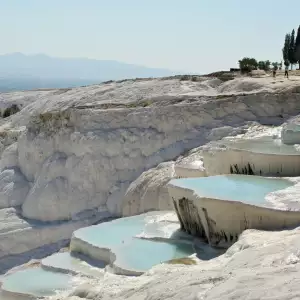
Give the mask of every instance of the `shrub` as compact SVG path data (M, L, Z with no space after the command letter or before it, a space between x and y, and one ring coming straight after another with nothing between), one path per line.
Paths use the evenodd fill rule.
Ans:
M12 106L5 109L2 116L4 118L6 118L14 114L15 114L20 111L19 107L15 104L12 105Z
M239 60L239 65L242 73L247 73L253 71L251 70L256 70L258 66L258 62L253 58L245 57L241 60Z

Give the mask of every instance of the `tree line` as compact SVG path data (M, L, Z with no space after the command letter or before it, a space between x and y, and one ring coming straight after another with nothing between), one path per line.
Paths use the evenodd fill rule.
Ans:
M242 73L247 73L252 71L253 70L260 70L269 71L271 68L272 67L276 69L281 69L282 67L282 62L271 62L268 60L264 60L258 61L254 58L245 57L241 60L239 60L239 66Z
M284 63L285 66L293 68L293 64L294 65L298 63L300 68L300 27L299 25L296 37L295 36L295 30L293 29L291 33L287 33L285 36L284 45L282 51L283 62L271 62L268 60L264 60L258 61L254 58L245 57L241 60L239 60L239 66L242 73L250 72L257 69L261 70L268 71L273 67L275 69L282 69Z
M299 65L299 70L300 68L300 25L298 28L297 34L295 39L295 30L293 29L291 33L287 33L285 36L284 46L282 50L283 58L284 62L286 66L290 66L292 70L293 65L298 63Z

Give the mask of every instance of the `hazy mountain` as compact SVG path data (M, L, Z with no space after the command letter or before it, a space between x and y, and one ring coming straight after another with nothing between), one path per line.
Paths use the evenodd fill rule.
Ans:
M108 80L116 80L128 78L145 77L157 77L173 75L176 72L164 69L151 68L114 61L106 60L96 60L84 58L54 58L43 54L31 55L25 55L21 53L14 53L12 54L0 55L0 91L25 90L39 88L52 88L69 87L92 84Z

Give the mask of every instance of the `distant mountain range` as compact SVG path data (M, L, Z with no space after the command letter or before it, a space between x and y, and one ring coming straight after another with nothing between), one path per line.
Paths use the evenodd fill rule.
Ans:
M13 54L0 55L0 91L4 92L18 90L26 90L42 88L54 88L71 87L99 83L103 81L142 77L158 77L175 75L176 72L165 69L152 68L108 60L98 60L83 58L60 58L50 57L43 54L29 55L25 55L21 53L11 53Z

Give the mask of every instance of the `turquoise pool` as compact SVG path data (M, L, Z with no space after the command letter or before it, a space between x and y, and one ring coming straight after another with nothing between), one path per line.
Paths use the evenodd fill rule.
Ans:
M99 263L92 265L86 262L87 258L79 256L80 257L73 256L68 252L64 252L62 253L57 253L43 259L41 263L43 267L47 268L51 268L55 271L58 272L73 273L77 274L78 273L89 276L95 276L97 277L103 275L103 269L106 265L103 263Z
M66 274L52 272L46 271L39 267L36 267L18 271L10 275L8 275L3 278L2 289L12 293L16 293L38 297L43 297L48 296L55 295L56 291L66 290L72 287L72 277Z
M268 135L267 137L263 137L256 139L243 139L232 141L228 140L222 141L220 143L232 149L244 150L256 153L268 154L285 155L300 155L300 151L297 151L294 145L287 145L282 143L280 139L274 139Z
M109 248L116 256L116 265L127 270L140 271L145 272L153 266L168 260L189 256L195 252L192 243L181 240L167 241L148 240L135 237L137 235L143 232L146 222L146 218L152 215L150 213L131 217L123 218L94 226L80 229L75 232L75 236L82 240L87 241L91 244L100 248Z
M276 178L267 178L258 176L242 175L219 175L215 176L196 178L191 178L175 179L170 181L170 184L176 186L193 190L201 197L225 200L240 201L249 204L261 204L265 203L265 196L272 192L284 189L293 185L293 183L288 180Z

